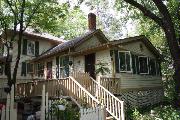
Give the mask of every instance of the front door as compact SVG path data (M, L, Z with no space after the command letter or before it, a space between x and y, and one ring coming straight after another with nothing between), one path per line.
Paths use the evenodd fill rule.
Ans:
M52 79L52 61L48 62L47 63L47 79Z
M85 56L85 72L88 72L89 73L91 77L95 79L96 78L95 71L95 53L90 54L86 55Z

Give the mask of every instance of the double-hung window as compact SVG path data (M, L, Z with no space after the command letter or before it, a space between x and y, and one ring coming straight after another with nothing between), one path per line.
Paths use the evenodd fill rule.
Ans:
M131 55L129 51L120 51L119 54L119 68L120 72L132 72L131 65L132 67L131 62Z
M148 66L148 57L143 56L139 56L139 70L140 74L148 74L149 73Z
M31 56L35 55L35 42L33 41L27 41L27 55L33 55Z

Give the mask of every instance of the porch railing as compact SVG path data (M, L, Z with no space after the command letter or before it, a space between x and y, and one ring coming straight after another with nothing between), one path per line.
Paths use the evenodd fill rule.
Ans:
M116 97L108 90L99 83L89 76L88 73L75 73L73 77L86 89L100 101L100 103L106 106L106 110L115 118L118 120L124 120L124 101L119 100L117 97ZM83 77L84 76L86 77Z
M44 80L32 82L25 83L21 83L17 85L16 94L16 95L21 96L26 96L30 97L41 96L42 94L43 85L45 85L46 89L45 91L48 92L49 97L57 97L62 95L66 96L70 96L75 99L78 103L87 107L94 107L98 105L99 103L100 102L83 87L72 77L70 77L68 78L56 80Z
M121 89L121 79L120 78L106 77L101 77L100 80L100 85L101 85L107 89L109 91L114 94L120 94L121 90L120 87Z

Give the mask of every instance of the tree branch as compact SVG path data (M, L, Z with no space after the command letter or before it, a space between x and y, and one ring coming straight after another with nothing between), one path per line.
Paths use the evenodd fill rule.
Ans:
M12 5L9 0L6 0L6 1L14 15L16 15L16 13L12 6Z
M27 21L27 23L23 31L27 30L26 29L29 25L34 15L37 11L39 7L39 6L43 1L44 0L40 0L39 2L34 8L31 15L29 17Z
M145 16L149 17L150 18L154 21L160 26L162 27L163 25L163 20L157 16L145 7L137 2L133 0L123 0L126 2L139 9L144 15Z

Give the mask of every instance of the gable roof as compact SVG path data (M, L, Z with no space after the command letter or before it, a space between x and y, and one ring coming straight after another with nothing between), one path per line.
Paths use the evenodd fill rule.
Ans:
M108 40L102 32L101 30L97 29L98 30L90 31L86 32L85 34L79 37L77 37L73 39L60 44L56 46L45 52L36 58L32 60L35 61L43 58L52 56L60 52L73 48L79 45L88 39L95 35L97 35L101 38L104 38L100 40L103 40L105 43L109 41Z
M34 32L34 31L30 29L31 30L27 29L29 30L25 30L23 33L24 36L29 37L36 39L42 40L40 39L44 40L54 43L58 44L61 43L65 42L67 41L62 39L47 33ZM13 30L12 29L8 29L7 32L8 36L9 35L13 34ZM4 34L5 33L2 33L2 37ZM17 33L19 32L18 30Z
M123 44L121 45L126 44L133 42L140 41L142 41L145 45L146 47L154 53L154 55L158 56L157 57L162 59L162 55L160 54L159 50L157 50L153 44L143 35L138 36L132 37L116 40L112 41L110 41L110 43L115 45L116 43L116 45Z

